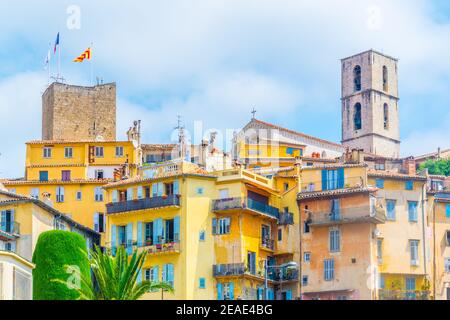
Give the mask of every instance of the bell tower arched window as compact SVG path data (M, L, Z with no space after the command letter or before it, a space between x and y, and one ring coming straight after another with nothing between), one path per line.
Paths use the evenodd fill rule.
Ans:
M385 92L388 91L388 70L386 66L383 66L383 89Z
M385 103L383 107L383 113L384 125L384 129L388 129L389 127L389 108L388 104Z
M361 91L361 68L358 64L354 69L354 90L357 91Z
M354 107L354 130L360 130L362 127L361 110L361 105L360 103L356 103Z

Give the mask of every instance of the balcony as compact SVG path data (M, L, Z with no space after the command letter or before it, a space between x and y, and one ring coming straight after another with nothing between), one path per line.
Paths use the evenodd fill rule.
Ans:
M125 201L114 203L110 203L106 204L107 212L109 214L113 214L133 211L147 209L152 209L165 207L180 206L180 195L167 195L169 196L156 197Z
M416 290L409 291L407 290L387 290L381 289L377 292L379 292L379 300L430 300L430 291Z
M261 242L261 248L264 249L272 251L276 250L275 249L275 244L274 246L275 241L271 239L262 239Z
M245 271L245 267L244 263L236 263L232 264L225 264L213 265L213 277L230 276L235 276L244 275Z
M235 210L249 210L257 213L262 214L271 218L278 219L280 214L278 209L269 205L254 200L249 198L229 198L225 199L221 199L213 200L213 212L221 212Z
M7 240L12 240L20 236L20 224L16 222L14 222L0 221L0 239Z
M380 209L370 206L363 206L359 207L354 207L340 208L339 213L327 212L309 212L309 226L326 226L343 224L360 223L369 223L380 224L385 223L386 219L384 211Z
M268 279L269 279L276 282L285 282L298 281L299 273L298 269L289 270L285 269L281 270L274 270L270 269L268 273Z
M145 251L150 255L168 254L173 253L180 253L180 242L177 240L170 240L164 243L155 244L151 244L151 242L137 245L136 241L128 241L128 243L119 245L127 250L128 254L132 254L136 250L140 252ZM115 253L118 247L111 247L112 252Z
M279 217L278 225L293 225L294 223L294 217L293 213L287 212L280 212Z

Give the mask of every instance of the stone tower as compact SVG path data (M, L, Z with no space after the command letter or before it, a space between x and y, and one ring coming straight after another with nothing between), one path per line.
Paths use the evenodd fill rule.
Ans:
M55 82L47 88L42 97L42 140L116 140L116 83L98 85L93 87L86 87L64 84Z
M342 142L345 147L362 149L366 152L386 157L399 158L400 154L400 140L398 98L398 84L397 59L388 56L375 51L370 50L341 60L342 66Z

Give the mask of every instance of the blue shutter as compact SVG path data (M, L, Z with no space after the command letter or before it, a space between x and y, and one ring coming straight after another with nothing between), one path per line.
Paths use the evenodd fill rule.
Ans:
M153 281L155 282L159 282L159 266L155 266L152 268L153 276Z
M324 191L328 190L327 185L327 170L322 170L322 190Z
M163 186L164 187L162 182L161 182L157 184L159 185L157 187L158 191L158 196L163 196L163 188L164 190Z
M171 283L171 284L174 289L174 265L172 264L167 264L167 274L168 282Z
M229 284L230 300L234 300L234 284L235 283L231 282Z
M274 290L270 288L268 290L268 299L270 300L274 300Z
M142 186L138 186L137 189L137 197L138 199L142 199L143 197L143 188Z
M337 188L339 189L343 189L344 188L344 184L345 180L344 168L339 168L338 171L338 184Z
M178 216L174 217L174 239L175 241L179 241L180 239L180 218L181 217Z
M154 222L154 244L160 244L161 242L160 238L161 239L163 235L163 222L161 218L160 219L156 219Z
M179 181L177 180L176 179L173 183L173 190L175 191L173 191L175 195L178 195L179 193Z
M128 201L133 200L133 188L128 188L127 191L127 199Z
M114 256L116 252L116 234L117 232L116 225L111 225L111 245L112 255Z
M158 242L158 224L157 220L154 220L153 223L153 244L157 244Z
M219 283L217 285L217 300L223 300L223 292L222 285L223 284Z
M143 243L142 228L142 222L138 221L140 222L137 222L137 246L140 247L141 247Z
M155 183L153 184L152 185L152 197L154 197L158 196L158 185L159 184Z
M137 282L138 284L142 282L142 269L140 269L140 270L137 277Z
M263 288L257 288L257 300L265 300L263 296Z
M132 236L133 224L131 223L129 223L126 228L127 238L126 249L127 247L127 254L131 255L132 251Z
M94 229L97 233L99 230L99 215L98 213L94 213Z
M213 218L212 221L212 234L215 235L217 234L217 218Z
M446 207L446 217L449 218L450 218L450 204L447 204Z
M292 292L293 291L290 290L286 291L286 300L292 300Z

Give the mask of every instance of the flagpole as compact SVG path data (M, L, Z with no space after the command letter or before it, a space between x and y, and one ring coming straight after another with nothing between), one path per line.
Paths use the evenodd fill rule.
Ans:
M51 80L51 43L49 43L49 49L47 54L47 58L48 62L47 61L48 75L48 86L50 86Z
M90 69L91 86L93 86L94 85L93 80L93 59L92 54L93 46L93 42L91 42L90 55L90 67L91 71Z
M57 78L60 79L61 77L61 46L62 45L58 44L58 74Z

